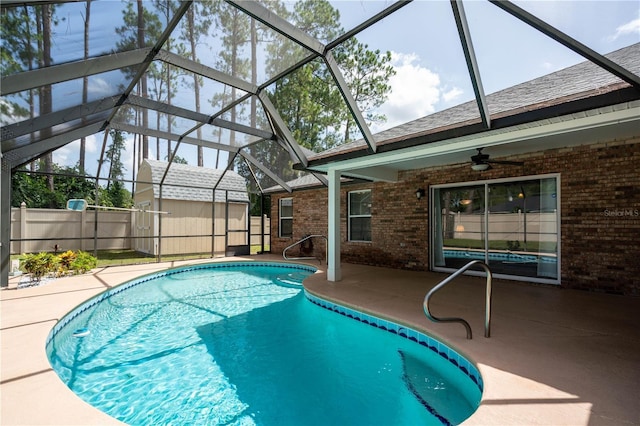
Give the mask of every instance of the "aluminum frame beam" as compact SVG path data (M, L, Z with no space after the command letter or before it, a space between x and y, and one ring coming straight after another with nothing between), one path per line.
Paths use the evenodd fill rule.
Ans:
M276 134L280 134L289 147L294 151L295 155L302 164L306 168L308 164L308 160L306 156L291 133L286 124L277 111L275 107L269 98L266 92L262 91L259 96L265 110L269 116L275 129Z
M340 36L326 45L326 50L330 50L350 38L355 36L393 13L403 7L411 3L414 0L400 0L392 4L388 7Z
M2 127L2 135L3 151L11 150L11 147L5 148L7 146L5 143L20 136L41 131L48 128L67 122L85 117L88 115L106 111L115 107L120 97L119 95L98 100L66 109L19 122Z
M285 37L307 49L321 56L325 50L325 45L274 13L257 2L252 0L244 0L240 1L234 0L224 0L229 4L247 14Z
M131 94L125 103L149 109L163 113L185 118L203 124L210 124L237 132L254 136L265 139L271 139L275 137L273 133L241 124L218 118L211 120L210 116L206 114L198 113L192 110L179 107L154 100Z
M140 65L143 61L151 52L152 48L145 48L113 54L48 67L19 73L1 78L0 95L3 96L39 87L58 83L114 70L126 67Z
M477 62L472 42L472 38L469 29L463 5L462 0L451 0L451 5L458 32L468 69L477 104L483 124L487 128L491 128L491 122L490 113L487 102L481 79L481 74Z
M58 0L54 1L50 0L4 0L0 3L0 7L3 9L11 7L28 6L36 6L44 4L72 3L84 1L85 0Z
M218 118L214 118L209 124L220 127L230 130L249 135L258 137L262 139L275 139L275 134L271 132L266 131L241 124Z
M171 105L148 98L144 98L138 95L130 94L124 104L127 104L152 110L169 115L185 118L196 122L205 123L209 120L209 116L205 114L199 113L192 110L172 105Z
M194 73L199 75L236 88L245 92L255 94L258 92L258 87L255 85L238 78L204 65L165 50L161 50L157 55L156 59L157 59L180 68Z
M240 150L239 153L243 158L258 168L273 180L279 184L279 185L289 193L293 191L284 181L272 172L254 157L246 151Z
M49 152L53 151L75 140L100 132L103 128L103 120L72 131L54 136L50 138L39 140L3 153L4 157L11 163L13 168L18 167Z
M209 148L220 150L227 152L237 152L240 148L208 141L183 136L168 132L151 129L141 129L140 127L123 123L111 123L110 128L134 134L143 134L152 137L156 137L168 140L177 141L192 145L198 145Z
M121 96L121 103L123 103L133 90L142 78L155 58L180 22L187 10L191 5L193 0L182 0L175 14L165 28L163 32L142 62L134 78L130 81L129 85L124 91ZM115 108L108 120L105 123L105 129L117 113L120 108Z
M363 116L342 74L336 61L331 52L326 52L324 59L333 77L335 82L356 122L356 124L359 128L365 141L369 147L371 152L375 153L377 149L376 143L372 133Z
M580 42L507 0L489 0L491 3L517 18L568 48L632 85L640 91L640 76L636 75L588 47Z

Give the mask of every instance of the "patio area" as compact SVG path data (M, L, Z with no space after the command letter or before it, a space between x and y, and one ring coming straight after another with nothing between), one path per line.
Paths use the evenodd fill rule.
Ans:
M422 301L427 291L444 278L445 274L404 271L343 263L343 280L337 283L327 282L324 266L316 264L320 271L305 281L305 287L316 295L366 311L427 332L442 339L476 363L483 376L485 387L481 406L465 425L505 424L572 425L619 425L640 423L640 406L637 399L640 386L640 299L504 281L494 280L491 338L483 338L485 279L476 277L460 277L434 296L431 311L438 316L463 316L471 325L474 335L472 340L466 340L464 328L459 324L436 324L427 320L422 310ZM91 274L55 280L42 286L16 290L18 278L11 278L9 288L1 290L1 425L58 425L119 424L115 420L80 400L58 378L49 365L44 348L45 339L53 326L69 310L94 295L127 280L166 268L196 262L190 261L96 269ZM248 259L282 261L280 256L264 255ZM236 258L215 260L247 260Z

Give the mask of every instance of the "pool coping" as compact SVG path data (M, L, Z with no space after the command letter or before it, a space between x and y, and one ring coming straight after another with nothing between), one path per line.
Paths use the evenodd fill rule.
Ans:
M306 289L301 282L297 288L304 294L305 300L319 307L416 343L431 351L450 364L469 381L469 385L474 386L481 396L483 392L483 379L476 365L467 358L440 340L426 333L417 330L406 324L402 324L397 321L388 319L362 309L357 309L319 296ZM220 270L231 268L270 266L313 273L317 272L318 268L306 264L269 261L229 261L225 262L209 262L192 265L179 266L150 273L131 279L106 290L88 299L72 309L57 322L51 330L45 342L45 350L49 353L51 343L59 333L83 313L104 301L136 286L164 277L192 271L205 270ZM444 425L451 425L450 421L441 415L426 401L421 400L420 395L415 394L421 404Z

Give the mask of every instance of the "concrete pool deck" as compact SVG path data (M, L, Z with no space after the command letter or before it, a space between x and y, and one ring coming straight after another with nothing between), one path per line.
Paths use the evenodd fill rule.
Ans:
M448 275L423 272L413 272L350 264L342 264L343 279L337 283L327 282L324 266L314 263L320 270L305 281L305 287L316 295L388 318L436 336L475 362L483 376L485 387L481 406L464 425L640 425L640 298L623 297L498 280L494 280L491 338L483 338L484 314L484 278L462 276L436 294L432 301L432 313L438 316L461 316L471 324L474 335L472 340L466 340L464 328L459 324L432 323L423 315L422 302L426 292ZM45 339L56 322L81 302L124 281L173 266L211 261L206 260L100 268L87 275L58 279L41 286L15 290L19 278L11 278L9 287L0 292L1 306L0 425L103 425L120 423L82 401L64 385L50 367L45 352ZM250 260L283 260L276 255L250 256ZM246 260L236 257L222 260Z

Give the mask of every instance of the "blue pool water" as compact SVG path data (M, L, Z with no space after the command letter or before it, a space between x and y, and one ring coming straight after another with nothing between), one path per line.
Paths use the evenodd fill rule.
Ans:
M63 382L85 401L123 422L134 425L213 425L217 424L306 425L378 425L456 424L468 417L479 405L483 382L474 366L446 346L416 331L336 305L306 293L298 284L315 270L309 267L264 263L214 263L172 270L126 283L83 304L70 313L54 327L47 342L47 352L52 366Z
M545 263L557 263L557 258L552 256L522 254L510 252L489 252L489 261L498 261L518 263L537 263L541 261ZM485 260L485 256L484 251L464 250L444 250L443 252L445 257L450 258L468 258L472 260Z

